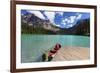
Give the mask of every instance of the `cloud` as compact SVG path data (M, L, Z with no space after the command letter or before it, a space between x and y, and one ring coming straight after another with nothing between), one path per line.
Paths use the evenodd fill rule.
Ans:
M67 28L74 26L72 25L74 24L71 24L67 25Z
M59 25L55 25L59 27L61 26Z
M64 18L61 22L61 24L67 28L74 26L79 19L81 19L82 15L82 14L77 13L73 16L71 16Z
M47 17L49 21L50 20L51 23L56 23L54 22L55 16L56 13L54 12L49 12L45 11L44 13Z
M42 19L46 19L43 14L39 11L27 11L29 12Z
M62 23L65 27L66 23L67 22L62 22L61 25Z
M76 16L70 16L69 19L70 22L68 23L74 23L77 18Z
M82 16L82 14L78 14L77 19L80 19Z
M29 12L42 19L47 20L48 20L55 25L60 27L64 27L68 28L74 26L78 20L82 18L82 14L81 13L77 13L74 15L68 17L64 17L63 19L63 16L64 12L59 12L61 11L57 12L53 12L45 11L44 12L38 11L26 11ZM57 14L61 15L61 23L59 24L55 24L55 21L54 21L56 17L55 18L56 15Z
M55 20L55 15L58 14L62 16L63 14L63 12L51 12L45 11L44 14L44 16L45 14L48 19L49 21L50 19L50 22L55 24L54 18Z
M75 21L76 17L74 16L69 16L71 17L65 18L63 19L61 23L64 25L66 25L73 24Z
M63 13L65 12L56 12L56 14L58 14L62 16L63 16Z
M69 23L70 23L70 20L67 18L66 18L62 20L62 23L66 23L64 22Z
M72 16L65 18L62 20L62 23L66 24L65 23L65 22L69 24L70 23L74 23L77 17L75 16Z
M76 13L75 15L64 18L63 19L61 22L61 25L64 27L69 28L74 26L79 19L81 19L82 15L83 14Z

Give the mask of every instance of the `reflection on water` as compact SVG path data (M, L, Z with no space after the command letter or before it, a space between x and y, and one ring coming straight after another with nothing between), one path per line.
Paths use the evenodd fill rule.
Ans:
M21 37L21 62L24 63L33 62L37 62L41 61L41 55L45 52L53 48L56 43L59 43L63 46L61 47L69 46L73 46L86 47L90 47L90 37L84 36L69 35L36 35L22 34Z

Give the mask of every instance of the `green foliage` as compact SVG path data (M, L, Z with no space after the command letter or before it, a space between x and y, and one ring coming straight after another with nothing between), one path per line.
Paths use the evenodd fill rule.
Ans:
M40 27L35 27L35 28L31 26L29 26L26 24L22 24L21 29L21 33L30 34L55 34L55 33L49 30L46 30Z
M88 19L84 20L82 20L77 23L77 25L76 25L71 28L65 29L67 28L62 28L52 25L50 26L54 29L59 29L59 30L55 32L56 31L44 29L42 24L34 24L31 26L27 25L29 24L22 23L21 28L21 33L28 34L52 34L65 35L77 35L90 36L90 20Z

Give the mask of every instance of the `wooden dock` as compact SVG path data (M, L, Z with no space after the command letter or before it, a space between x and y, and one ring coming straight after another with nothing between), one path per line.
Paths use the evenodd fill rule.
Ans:
M79 47L64 47L66 48L61 48L54 57L52 61L65 61L78 60L84 60L89 59L90 55L90 49L89 48Z

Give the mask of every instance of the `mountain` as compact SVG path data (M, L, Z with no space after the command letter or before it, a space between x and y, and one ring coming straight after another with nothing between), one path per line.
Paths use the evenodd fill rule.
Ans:
M60 28L60 31L56 32L59 34L63 34L74 35L80 35L89 36L90 34L90 19L82 19L84 20L79 20L73 27L69 28L65 29L67 28Z
M39 18L33 14L29 13L30 14L22 15L21 16L21 23L22 29L22 33L28 33L41 34L47 34L45 33L51 34L55 34L57 30L58 32L59 30L60 29L53 24L49 22L51 21L47 20L44 20Z
M82 35L89 36L90 34L90 19L89 18L87 19L83 19L78 21L73 27L69 28L62 28L58 27L54 24L52 23L48 20L41 19L34 15L35 14L28 13L27 14L21 15L21 31L22 33L33 34L54 34L67 35L67 34L70 35Z
M72 34L81 35L88 35L89 37L90 33L90 19L82 19L84 20L80 20L75 24L77 25L75 25L71 28L69 28L70 33ZM71 33L71 32L72 32L73 33Z

